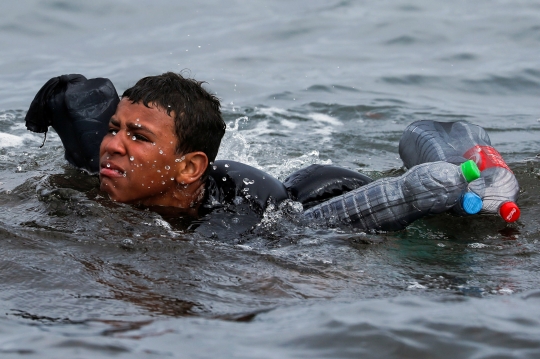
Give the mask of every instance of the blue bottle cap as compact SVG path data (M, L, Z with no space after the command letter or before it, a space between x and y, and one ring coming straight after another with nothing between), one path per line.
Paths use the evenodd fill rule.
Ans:
M482 200L479 196L474 193L468 192L463 195L461 202L462 207L464 211L468 214L475 214L479 212L482 208L483 201Z

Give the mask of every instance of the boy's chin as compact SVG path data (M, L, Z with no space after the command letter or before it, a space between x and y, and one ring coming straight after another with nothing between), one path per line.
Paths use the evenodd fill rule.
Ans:
M118 193L117 189L110 188L110 187L101 183L100 188L101 191L106 193L111 201L121 203L128 203L125 198L122 197L120 193Z

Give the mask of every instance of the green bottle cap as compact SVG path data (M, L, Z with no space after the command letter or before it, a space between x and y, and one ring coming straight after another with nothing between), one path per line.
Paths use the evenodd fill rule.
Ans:
M470 182L479 178L480 176L480 171L478 167L474 161L473 160L469 160L461 164L461 170L463 175L467 181L468 182Z

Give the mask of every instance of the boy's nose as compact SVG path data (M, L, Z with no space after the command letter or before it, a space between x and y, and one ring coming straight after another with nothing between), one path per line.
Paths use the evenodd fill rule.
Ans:
M121 130L116 132L116 135L108 136L103 140L108 142L105 143L105 149L107 153L112 154L116 154L125 155L126 151L124 140L128 137L124 131Z

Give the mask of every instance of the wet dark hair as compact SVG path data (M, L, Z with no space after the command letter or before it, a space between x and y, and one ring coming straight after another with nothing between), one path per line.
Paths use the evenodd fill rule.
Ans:
M185 154L196 151L202 151L207 155L209 162L213 162L218 152L221 140L225 132L225 124L222 118L219 99L205 90L202 86L203 82L194 80L172 72L168 72L161 75L145 77L141 79L132 87L128 89L122 94L122 98L126 97L134 103L141 103L148 107L153 104L167 111L168 116L174 113L175 130L178 143L176 150L178 154Z

